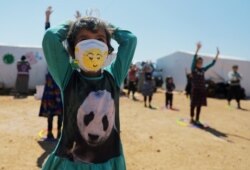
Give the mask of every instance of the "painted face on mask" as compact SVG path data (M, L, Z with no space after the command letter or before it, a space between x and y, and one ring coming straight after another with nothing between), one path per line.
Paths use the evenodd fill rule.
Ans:
M90 40L85 40L78 43L77 44L75 47L75 55L77 62L79 66L83 71L90 72L97 72L101 69L102 69L104 65L108 55L108 48L106 44L100 41L93 39L88 39Z

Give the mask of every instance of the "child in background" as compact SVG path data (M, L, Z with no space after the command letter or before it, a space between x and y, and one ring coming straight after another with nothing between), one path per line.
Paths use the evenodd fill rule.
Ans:
M132 92L132 99L135 100L136 100L135 96L137 81L136 73L137 75L137 69L136 65L131 65L131 66L128 73L128 97L130 96L130 92Z
M229 82L229 87L227 101L228 99L228 104L229 106L231 101L234 97L236 101L238 106L238 109L241 109L240 103L241 95L241 89L240 82L242 79L242 77L238 71L238 66L236 65L235 64L232 68L232 72L231 70L228 74Z
M167 77L166 80L166 89L165 100L165 104L166 108L168 108L172 109L173 99L173 90L175 89L175 85L172 77Z
M126 168L120 138L119 103L120 86L126 76L135 51L137 39L131 32L116 28L95 17L82 17L73 22L67 22L56 27L49 29L45 34L43 41L43 48L47 61L49 70L62 92L64 109L63 118L63 126L62 135L58 144L55 150L49 157L42 170L61 170L63 169L78 170L82 169L87 170L125 170ZM108 55L112 53L113 49L111 45L111 36L119 45L116 60L109 66L103 69L103 66ZM69 55L76 60L80 69L73 69L71 65ZM68 47L68 51L63 47L66 40Z
M57 122L57 139L59 139L61 134L62 119L63 109L61 95L59 87L57 85L49 72L46 75L45 81L45 85L43 94L40 107L39 116L48 118L47 119L48 124L47 135L47 139L45 140L52 140L52 142L55 138L52 132L53 128L53 119L56 115L58 117ZM48 7L45 13L45 18L46 16L45 23L45 30L49 29L50 27L50 16L52 13L52 7Z
M197 42L197 47L196 52L193 58L193 61L191 66L192 76L192 82L191 99L191 103L190 114L191 118L190 122L200 127L202 127L204 126L200 123L199 118L202 106L206 106L207 104L206 96L205 77L205 72L215 64L218 58L219 54L219 50L217 47L217 53L215 58L212 63L208 64L207 66L203 67L203 59L200 57L198 57L198 52L202 46L200 42L198 44ZM194 121L195 110L196 108L196 117Z
M31 69L30 65L28 61L26 61L26 57L24 56L22 56L20 61L17 62L17 71L16 88L17 94L15 96L16 98L20 98L25 97L28 95L28 91L29 77L29 70Z
M145 107L150 106L148 107L152 109L153 108L151 104L154 91L155 87L155 83L152 77L152 73L145 73L144 83L143 84L142 89L142 93L144 97L144 105ZM148 104L147 106L147 102L148 100Z

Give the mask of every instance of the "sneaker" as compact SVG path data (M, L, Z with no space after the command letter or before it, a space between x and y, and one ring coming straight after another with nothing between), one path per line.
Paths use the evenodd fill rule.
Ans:
M147 107L147 104L145 102L144 107Z

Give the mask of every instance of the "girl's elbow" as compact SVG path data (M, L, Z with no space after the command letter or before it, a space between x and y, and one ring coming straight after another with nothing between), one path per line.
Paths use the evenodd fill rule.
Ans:
M133 34L132 33L130 38L132 42L136 45L137 43L137 37Z
M48 29L45 33L43 37L42 45L47 44L49 42L56 40L56 35L52 30Z
M135 48L137 44L137 37L134 35L132 33L129 39L129 44L133 47Z

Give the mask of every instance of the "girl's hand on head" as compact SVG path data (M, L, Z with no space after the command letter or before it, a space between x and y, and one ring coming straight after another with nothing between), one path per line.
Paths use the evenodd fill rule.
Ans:
M108 25L108 30L110 33L112 35L116 29L116 27L110 23L106 24Z
M79 19L81 17L81 13L77 10L75 16L76 19Z

